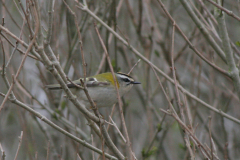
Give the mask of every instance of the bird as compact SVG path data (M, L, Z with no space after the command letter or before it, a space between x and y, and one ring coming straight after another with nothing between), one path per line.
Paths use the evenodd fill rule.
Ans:
M114 105L114 104L118 102L117 93L115 86L114 80L113 76L111 72L108 72L104 73L89 77L86 78L86 86L89 94L92 99L98 108L105 107L110 107ZM120 97L124 96L135 84L141 84L140 82L136 82L132 77L127 74L120 72L118 72L113 74L116 78L116 83L119 91ZM92 107L85 93L84 94L84 90L79 87L77 87L77 85L82 86L82 82L80 81L84 81L84 77L67 83L68 88L72 91L72 93L76 95L78 100L82 104L87 108L92 108ZM58 84L53 84L51 85L47 85L46 87L50 90L58 90L63 88Z

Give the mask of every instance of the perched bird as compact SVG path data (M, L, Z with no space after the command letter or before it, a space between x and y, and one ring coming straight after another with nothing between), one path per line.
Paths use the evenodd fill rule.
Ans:
M91 77L87 77L86 80L86 84L88 92L90 96L97 106L98 108L101 107L110 107L117 102L118 102L116 89L115 86L113 77L111 72L108 72L100 74ZM131 89L134 84L140 84L139 82L135 82L133 78L130 76L126 74L119 72L115 73L116 81L120 96L122 97L124 95ZM68 83L67 85L76 96L77 96L78 100L88 108L91 108L90 102L89 102L87 97L82 89L76 86L76 84L81 86L81 82L80 80L84 81L84 77L79 79L72 82L74 83ZM55 84L51 85L47 85L46 87L51 90L53 90L62 89L60 85L58 84Z

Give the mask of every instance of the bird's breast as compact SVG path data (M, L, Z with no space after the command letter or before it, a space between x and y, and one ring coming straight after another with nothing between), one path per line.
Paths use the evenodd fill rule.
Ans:
M114 87L107 87L109 88L101 87L89 87L88 90L88 92L90 96L97 106L98 107L110 107L117 102L117 95L116 91ZM90 108L91 106L86 95L83 90L79 89L78 89L72 92L77 95L77 96L80 101L85 104L85 106ZM120 96L122 96L121 93Z

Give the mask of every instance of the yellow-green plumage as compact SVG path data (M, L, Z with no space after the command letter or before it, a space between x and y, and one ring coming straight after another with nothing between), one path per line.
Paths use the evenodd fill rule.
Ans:
M113 77L111 73L112 72L107 72L105 73L99 74L93 77L90 78L96 78L97 80L103 82L101 81L106 81L110 83L115 86ZM117 85L118 89L119 88L119 84L117 80L116 75L115 77Z

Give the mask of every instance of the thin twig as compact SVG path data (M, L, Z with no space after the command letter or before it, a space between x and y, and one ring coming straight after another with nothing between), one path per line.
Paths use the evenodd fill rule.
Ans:
M5 68L5 57L6 59L5 55L6 57L5 52L3 42L0 36L0 41L3 54L3 60L2 64L3 62L2 67L2 76L4 77L6 73ZM1 31L0 30L0 32L1 32Z
M177 115L171 112L163 110L164 109L159 109L163 112L171 116L178 122L180 126L184 128L184 130L188 133L190 137L196 144L199 149L206 158L210 158L210 156L207 151L207 150L204 146L194 134L184 123L178 116L177 118Z
M174 61L174 44L175 28L176 24L174 20L173 25L172 33L171 44L171 58L172 70L173 76L175 87L177 99L178 109L179 107L180 113L181 119L182 119L185 124L185 116L184 118L183 111L181 101L179 92L178 87L178 83L176 77L176 71Z
M35 40L39 30L39 24L38 26L39 20L38 22L37 16L35 16L36 20L35 26L35 30L34 34L35 33L31 42L27 49L25 54L18 69L16 74L13 79L13 83L12 83L10 88L9 89L7 93L7 95L4 99L0 107L0 113L11 92L15 81L19 75L22 68L24 64L28 54L31 50L35 42Z
M77 157L80 159L78 160L82 160L79 154L77 152Z
M42 62L41 58L40 57L35 50L33 50L30 52L34 55L30 55L29 53L28 57L32 58L41 62ZM15 48L16 47L5 35L0 32L0 35L7 40L10 45ZM18 48L17 49L20 53L24 55L25 53L25 52ZM28 47L28 45L24 43L24 47ZM19 43L18 39L16 43L18 42Z
M82 58L82 63L84 74L84 85L86 85L86 77L87 73L86 69L87 63L86 65L85 59L83 47L82 36L81 38L80 28L78 27L77 18L76 14L71 9L65 1L66 0L63 0L64 3L70 12L74 17L75 27L76 25L78 36L80 47L81 54Z
M150 65L151 64L155 70L163 76L169 81L174 84L174 80L172 79L155 65L151 62L138 51L123 38L105 23L85 6L84 6L80 3L77 1L78 6L77 7L84 11L85 11L93 17L115 36L125 45L128 46L131 51L138 56L145 62ZM178 88L189 97L193 99L204 106L205 107L217 113L226 118L239 124L240 124L240 120L223 112L208 104L194 95L178 84ZM201 55L198 51L188 39L180 29L178 26L176 26L179 31L183 36L190 46L192 48ZM217 70L226 75L229 76L228 72L221 69L219 67L215 66L216 68L214 69L218 68ZM214 64L209 61L212 64L210 65L214 65ZM218 70L219 69L221 70Z
M119 89L118 89L116 77L112 66L111 63L111 61L107 50L101 37L97 27L96 23L94 23L94 26L99 39L102 46L106 55L111 72L113 77L118 99L119 107L121 118L122 124L124 129L124 133L127 141L126 142L128 150L128 156L129 160L131 160L133 158L132 155L131 145L126 125L124 118L122 106L121 97L120 99Z
M80 79L80 81L83 87L83 91L85 92L86 97L87 97L90 104L96 116L100 119L101 119L101 116L95 103L91 97L90 96L87 89L85 84L84 83L82 79ZM102 144L102 152L103 160L105 160L105 156L104 145L105 142L104 141L103 135L105 127L104 128L104 123L100 123L102 122L100 120L99 123L97 123L100 128L101 134L100 136ZM105 133L105 138L108 140L106 141L111 143L110 144L111 148L119 157L121 153L118 150L112 142L110 138L109 140L108 138Z
M156 77L159 84L165 96L165 97L167 100L171 110L176 116L178 116L177 113L174 108L169 97L166 92L161 82L161 81L156 72L152 65L150 65L155 75L155 77Z
M184 138L185 142L187 147L190 154L191 160L195 160L195 156L190 145L189 141L185 136Z
M17 160L17 157L22 143L23 133L23 131L21 131L21 133L19 137L19 142L18 146L14 160Z
M89 136L78 127L76 126L72 123L66 118L63 116L59 114L59 112L54 111L49 107L48 107L45 105L44 105L28 90L26 88L19 80L18 82L19 86L18 87L23 89L23 93L27 93L26 94L29 98L33 100L43 108L51 115L55 117L60 121L66 126L71 129L75 131L83 137L84 139L89 140ZM90 122L89 123L88 121L89 125L91 125Z
M18 41L16 41L16 45L13 51L12 50L12 54L11 54L9 59L6 65L6 69L9 64L12 58L18 47L18 43L19 45ZM22 39L22 35L25 24L25 18L23 21L22 27L20 33L19 38Z
M12 58L18 47L18 42L17 40L14 50L12 52L6 65L6 69L7 68Z
M212 121L211 123L212 119L212 117L210 116L208 117L209 121L209 136L210 144L211 150L210 148L211 156L211 160L215 159L214 158L213 153L213 145L212 140L211 127L212 129L211 125Z
M202 34L203 34L205 39L207 40L209 44L221 58L225 63L227 63L226 58L226 56L224 52L219 45L213 38L207 29L203 24L199 18L197 16L189 4L190 3L186 0L180 0L180 1L187 12L199 29ZM166 7L165 9L165 13L170 15L167 15L169 16L171 15L167 12ZM158 2L162 4L161 0L158 0ZM176 26L179 31L180 31L180 28L177 26ZM173 20L172 18L171 21Z
M68 81L76 87L82 89L84 89L84 87L82 87L82 86L75 83L71 80L70 81L69 77L66 77Z
M183 98L182 99L184 100L184 104L187 116L189 124L191 129L193 129L192 122L193 124L192 119L190 108L188 104L186 95L184 94L182 94Z
M31 26L29 20L29 15L28 10L26 13L25 11L21 1L19 0L18 0L19 2L19 4L24 14L25 18L27 22L28 27L30 35L30 38L34 37L33 36L33 34ZM35 31L34 33L36 33ZM36 17L35 16L35 18L36 18ZM36 19L36 21L37 21L37 20Z
M112 108L111 113L109 116L110 118L111 116L112 118L116 105L116 104L114 104ZM109 130L110 124L108 124L107 128L107 132ZM110 120L110 119L109 117L109 122Z
M226 142L224 148L224 160L228 160L229 159L228 156L228 142Z
M236 15L231 11L230 11L216 3L217 2L213 2L212 0L206 0L212 4L226 13L230 16L231 16L239 21L240 21L240 17L239 17Z
M54 6L54 4L55 0L49 0L48 9L48 27L46 39L45 41L46 41L45 43L49 44L51 39L52 33L53 18Z
M2 109L3 109L4 105L6 102L9 96L12 92L13 87L15 83L15 78L13 74L12 77L12 81L11 85L8 90L8 91L1 104L0 109L0 113Z
M211 62L200 53L189 40L185 35L184 33L176 23L176 28L180 33L185 40L189 45L190 48L204 61L215 69L221 73L223 73L225 75L229 76L228 72L221 68L217 66L213 63ZM220 57L222 57L223 61L226 62L225 55L225 54L221 49L216 43L213 42L215 42L212 37L207 34L208 32L204 26L203 26L201 30L202 31L207 35L208 39L213 43L210 44L213 44L216 49L217 47L218 52L216 53L219 53ZM166 14L172 22L173 23L175 21L168 11L167 10L161 0L158 0L159 3L163 9ZM201 24L202 26L202 24L199 19L197 19L200 24L199 25ZM204 28L204 32L203 30Z
M128 73L129 76L130 74L133 70L138 64L141 60L142 59L139 59L130 70Z
M236 93L237 92L239 100L240 98L240 81L239 70L237 66L236 65L235 61L234 56L231 45L225 20L225 14L221 12L219 15L219 18L217 19L219 24L219 32L220 32L222 36L221 35L223 49L226 54L226 58L228 66L228 71L233 82Z
M146 149L146 154L147 156L149 152L152 147L153 144L155 139L156 139L156 138L158 134L162 129L162 124L165 119L166 115L165 113L162 119L159 124L158 123L157 129L150 143L150 146L149 144L147 151Z
M218 23L215 18L211 13L203 2L202 0L198 0L200 4L202 7L210 17L210 18L217 26Z
M86 147L90 149L95 151L95 152L99 154L103 154L101 150L95 147L88 143L84 140L81 139L77 137L63 129L54 123L38 112L32 109L32 108L16 99L9 99L11 102L21 107L29 112L40 119L41 120L53 128L70 138ZM117 160L117 158L106 153L105 152L105 156L108 158ZM6 95L2 94L0 95L6 97L4 96Z
M126 144L126 140L119 129L116 124L112 119L109 115L109 117L113 125L116 129L118 132L120 136L123 140Z
M48 141L47 149L47 153L46 160L49 160L50 148L50 141Z
M91 133L92 146L94 146L94 144L93 135ZM92 151L92 160L95 160L94 151Z

